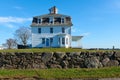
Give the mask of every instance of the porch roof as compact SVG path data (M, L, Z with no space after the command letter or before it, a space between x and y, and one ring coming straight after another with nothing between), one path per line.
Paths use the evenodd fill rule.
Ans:
M72 41L76 41L80 40L83 36L72 36Z

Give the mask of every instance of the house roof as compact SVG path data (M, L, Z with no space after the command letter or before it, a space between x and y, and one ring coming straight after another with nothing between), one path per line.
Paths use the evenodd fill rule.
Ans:
M37 26L38 27L50 26L54 27L52 26L72 26L74 25L70 22L71 23L67 23L57 24L48 24L50 23L43 24L39 24L33 23L32 22L31 27ZM70 16L61 14L46 14L44 15L36 16L33 18L42 18L55 17L67 17L72 18Z
M69 26L70 28L73 24L72 23L64 24L66 23L62 24L38 24L34 23L36 24L33 23L29 26L34 27L46 27L47 26L51 27L55 27L62 26L60 27L64 26L63 27L65 26Z
M43 14L45 15L35 16L34 17L34 18L38 18L49 17L69 17L71 16L60 14Z
M83 36L72 36L72 41L76 41L80 40Z
M71 21L71 17L67 15L64 15L64 14L58 14L58 10L57 10L56 6L53 6L52 8L49 9L50 12L49 14L39 15L39 16L35 16L33 17L33 21L31 25L31 27L45 27L45 26L49 26L49 27L52 26L53 27L55 26L56 27L56 26L70 26L71 27L73 25ZM54 22L53 23L50 23L50 17L53 17L54 19L53 20ZM62 23L62 19L60 20L60 18L65 18L66 21L64 23ZM40 20L40 22L38 23L39 19L42 19L42 21ZM55 20L55 21L54 20ZM40 23L40 24L39 23Z

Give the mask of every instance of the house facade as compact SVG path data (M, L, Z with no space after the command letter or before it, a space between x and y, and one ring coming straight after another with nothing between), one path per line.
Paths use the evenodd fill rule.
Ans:
M58 10L55 6L49 9L49 14L42 15L33 17L33 20L31 25L32 37L32 47L38 47L36 48L47 47L63 47L67 48L71 47L71 43L73 39L72 40L71 31L71 26L73 25L71 19L71 17L67 15L59 14L58 15Z

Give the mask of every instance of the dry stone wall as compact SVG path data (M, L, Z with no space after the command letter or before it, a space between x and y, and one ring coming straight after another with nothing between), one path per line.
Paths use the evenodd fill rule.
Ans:
M102 67L119 66L120 64L120 52L112 51L110 52L65 52L67 53L63 52L50 52L34 53L18 53L20 52L12 53L7 53L3 52L3 54L1 51L0 56L0 69L38 69L55 68L98 68Z

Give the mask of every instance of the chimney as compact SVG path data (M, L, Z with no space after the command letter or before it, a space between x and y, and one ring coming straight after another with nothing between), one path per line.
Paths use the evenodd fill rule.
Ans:
M58 8L57 10L56 6L53 7L49 9L51 15L52 14L57 14L58 12Z

